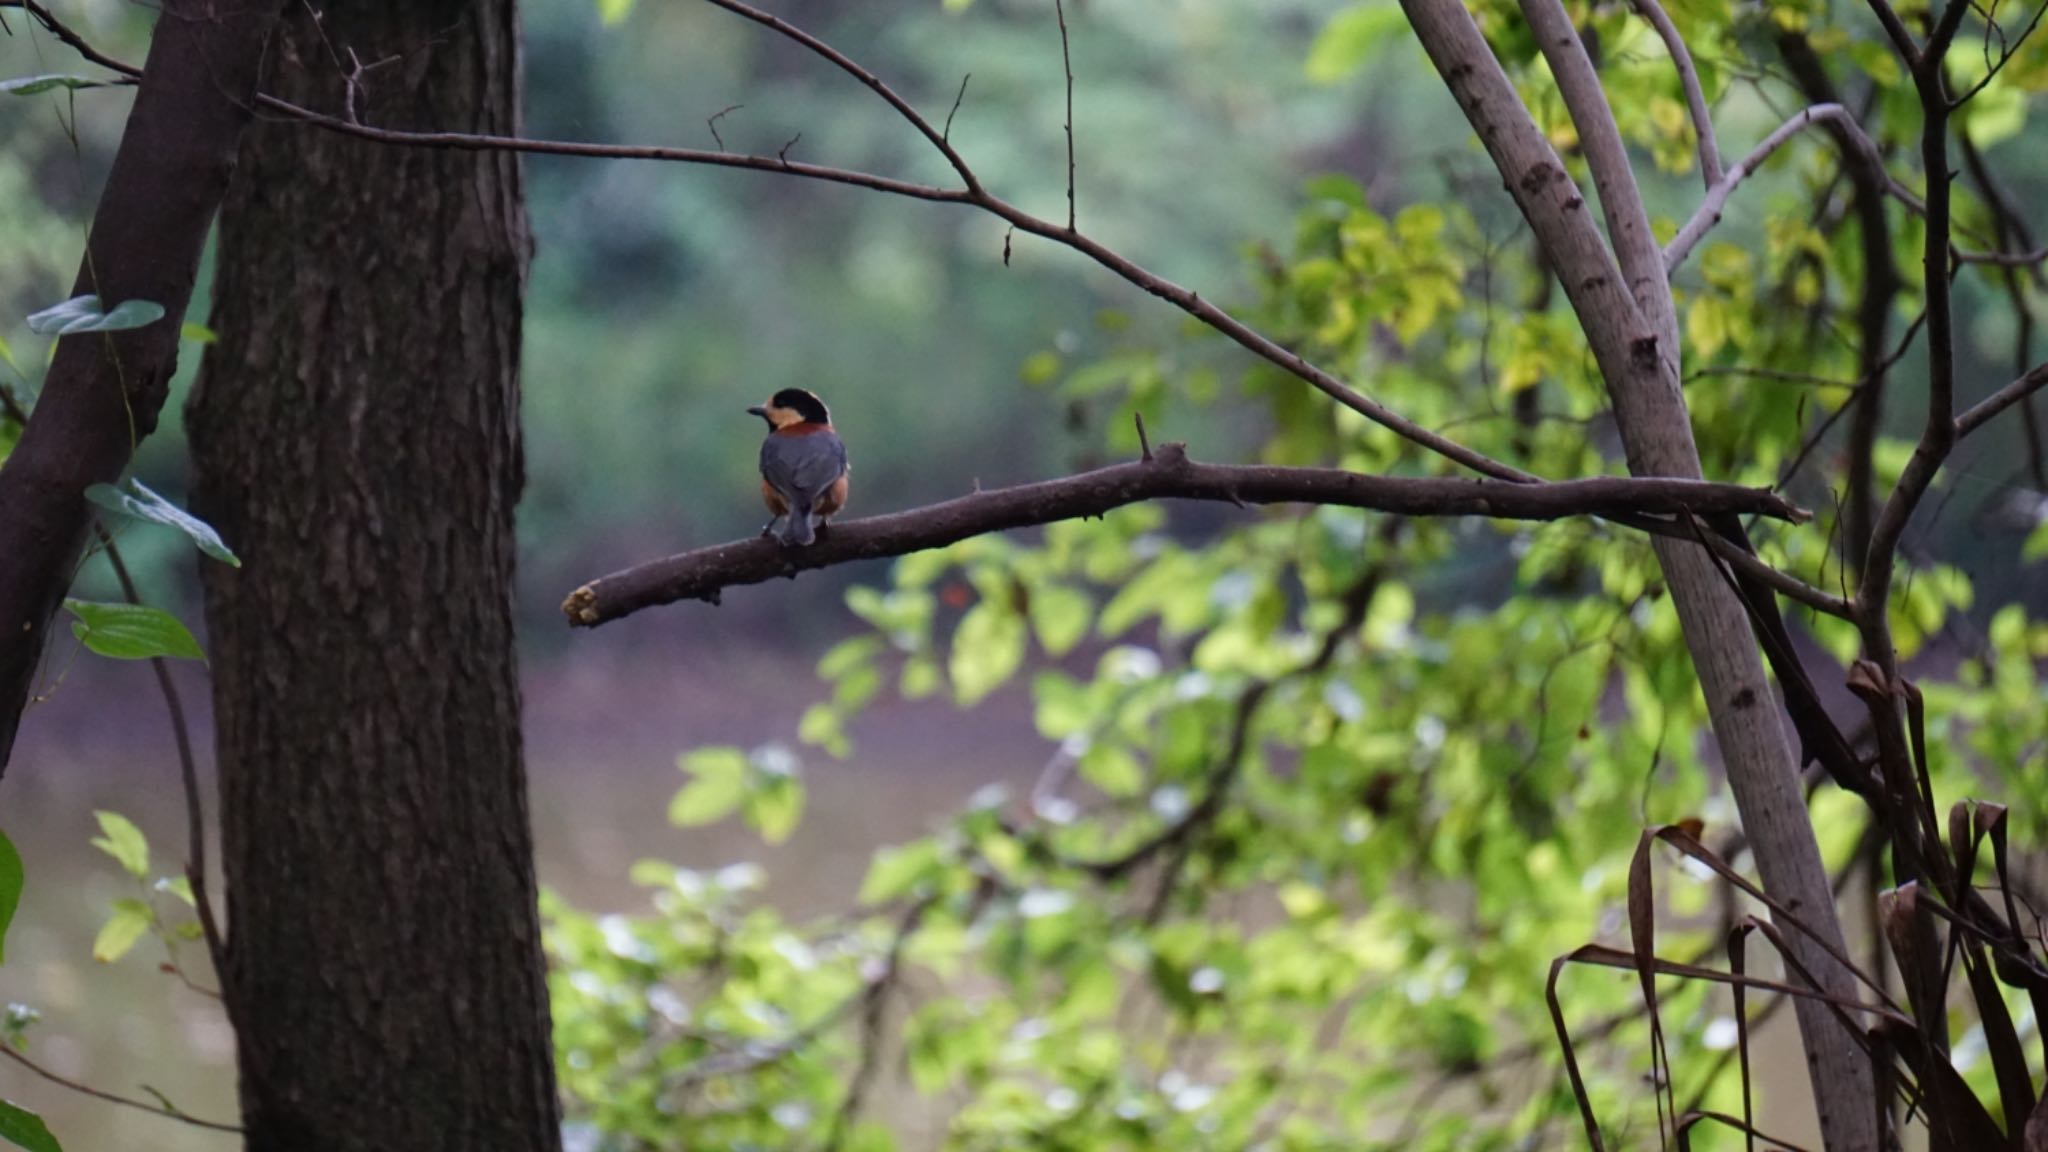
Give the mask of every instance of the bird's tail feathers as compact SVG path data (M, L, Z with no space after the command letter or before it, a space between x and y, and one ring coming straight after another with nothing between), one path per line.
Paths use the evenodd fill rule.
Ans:
M812 521L812 510L807 504L802 506L792 503L785 516L781 539L784 544L790 546L808 546L814 542L815 537Z

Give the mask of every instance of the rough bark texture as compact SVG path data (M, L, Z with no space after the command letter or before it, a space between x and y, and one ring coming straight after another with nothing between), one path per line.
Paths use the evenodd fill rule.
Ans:
M514 505L521 482L518 394L522 286L529 243L516 155L391 149L283 122L252 130L222 221L212 347L189 413L200 509L240 551L244 568L207 567L230 929L227 987L239 1026L246 1145L257 1152L511 1152L560 1148L521 739L511 604ZM374 123L516 132L519 49L513 1L384 3L291 8L280 24L264 88L299 103L342 111L352 57L368 64L355 112Z
M165 0L129 120L94 217L88 248L71 295L98 294L108 307L133 298L165 306L164 318L133 331L61 339L33 417L0 473L0 668L0 770L6 765L56 609L65 595L92 518L82 492L92 483L114 482L126 468L136 444L154 430L176 362L180 326L193 289L202 247L229 181L262 54L279 5L208 0Z
M1699 478L1700 464L1677 376L1677 349L1660 336L1663 308L1639 309L1630 288L1643 289L1641 276L1625 277L1587 217L1583 196L1536 126L1460 0L1403 0L1403 9L1547 252L1586 333L1607 384L1632 474ZM1776 712L1746 612L1703 549L1669 538L1653 542L1682 624L1743 824L1765 887L1838 952L1846 954L1837 912L1800 788L1799 769ZM1796 1006L1825 1143L1832 1152L1864 1152L1877 1147L1875 1088L1868 1058L1825 1005L1801 999ZM1799 960L1834 996L1857 996L1853 975L1813 942L1786 926ZM1581 90L1569 100L1576 118L1600 115L1605 102L1582 88L1591 73L1577 70ZM1570 33L1569 26L1540 16L1551 48Z

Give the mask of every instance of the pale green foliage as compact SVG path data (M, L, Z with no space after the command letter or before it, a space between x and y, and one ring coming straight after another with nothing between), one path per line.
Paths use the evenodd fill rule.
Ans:
M656 897L647 916L594 921L549 902L561 1068L574 1114L603 1147L898 1147L884 1109L835 1127L857 1068L903 1069L956 1149L1506 1149L1577 1136L1542 984L1553 958L1591 940L1624 945L1628 863L1643 827L1698 817L1711 845L1733 844L1735 810L1707 752L1704 701L1653 555L1640 537L1593 521L1538 526L1385 521L1347 510L1243 512L1212 536L1176 531L1166 508L1136 507L1025 538L983 538L900 560L887 587L855 588L847 603L867 626L820 662L829 693L804 716L802 739L841 753L852 717L883 694L974 703L1025 684L1053 760L1031 802L987 795L923 839L878 853L851 915L795 925L746 897L752 880L640 866ZM1547 477L1622 472L1584 338L1518 235L1446 198L1386 209L1345 178L1309 184L1290 251L1260 253L1253 320L1420 423ZM1709 476L1775 485L1821 418L1849 399L1856 358L1849 342L1816 337L1853 307L1863 271L1852 230L1812 224L1811 201L1838 163L1818 137L1783 151L1679 276L1689 404ZM1204 406L1258 433L1257 458L1407 474L1448 471L1265 365L1224 386L1213 338L1163 338L1112 313L1083 341L1025 359L1022 380L1085 412L1114 453L1135 453L1134 411L1159 435ZM2048 657L2048 627L2004 606L1949 684L1927 684L1937 796L2013 798L2017 841L2039 844L2048 726L2034 662ZM1873 27L1823 24L1817 4L1747 11L1713 1L1674 7L1737 140L1769 124L1733 87L1773 28L1800 29L1878 79L1881 141L1907 157L1917 122ZM1638 990L1615 974L1570 968L1560 982L1567 1024L1584 1034L1590 1095L1612 1133L1655 1133ZM1684 174L1696 163L1681 94L1658 40L1617 5L1591 12L1624 135L1661 169ZM1666 980L1661 1008L1680 1101L1739 1111L1722 990ZM1820 521L1755 530L1766 560L1826 588L1841 579L1830 537L1841 461L1823 449L1787 487ZM1966 625L1973 587L1959 569L1908 557L1891 606L1902 655ZM1723 891L1658 856L1659 954L1709 955ZM743 808L755 767L733 749L692 753L678 816L696 823ZM1386 6L1338 15L1308 65L1326 83L1390 49ZM1570 133L1520 23L1495 3L1481 17L1555 140ZM1826 784L1816 794L1816 834L1830 868L1848 866L1868 814ZM1978 113L1988 138L2018 129L2048 70L2013 66ZM1799 610L1789 618L1844 660L1857 654L1854 631ZM1893 483L1910 445L1885 438L1874 453L1878 483ZM1814 387L1741 374L1747 366L1842 382ZM1895 237L1911 280L1918 238L1908 226ZM1962 195L1961 219L1978 228L1983 210Z

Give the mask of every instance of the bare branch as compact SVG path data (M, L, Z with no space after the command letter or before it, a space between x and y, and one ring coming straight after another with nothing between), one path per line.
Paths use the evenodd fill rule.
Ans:
M778 17L736 0L704 0L709 3L763 26L801 45L861 82L890 105L937 149L959 175L969 192L978 192L980 185L976 176L940 130L934 129L912 105L872 73L820 39Z
M1735 189L1773 154L1801 130L1821 120L1834 120L1843 125L1848 137L1874 161L1877 155L1874 147L1848 110L1838 103L1812 105L1794 115L1776 129L1722 177L1710 186L1699 208L1663 250L1663 260L1667 273L1674 272L1705 235L1721 220L1724 206Z
M1172 304L1333 399L1417 445L1491 478L1532 483L1540 478L1456 442L1400 416L1186 288L1149 271L1085 235L1030 214L987 192L947 139L883 82L836 50L786 22L733 0L706 0L797 41L855 77L876 92L934 144L961 175L965 189L946 189L858 171L787 161L788 145L774 158L693 149L598 144L444 132L414 132L377 129L313 111L267 95L258 95L258 106L316 127L393 146L502 151L612 159L635 159L713 165L818 179L926 201L973 205L1006 221L1012 226L1078 251L1128 282ZM99 54L33 0L0 0L0 8L23 5L88 58L132 78L140 70Z
M951 124L960 107L971 78L971 73L965 74L941 131L942 138L949 141Z
M1913 514L1958 440L1958 427L1954 412L1956 358L1951 276L1951 174L1948 161L1948 137L1951 109L1944 79L1944 58L1969 0L1949 0L1913 73L1922 112L1921 159L1927 181L1925 237L1922 257L1927 320L1929 386L1927 415L1920 438L1872 530L1856 600L1863 617L1859 622L1868 654L1888 676L1896 673L1896 656L1888 619L1888 601L1898 545Z
M1722 162L1708 104L1688 48L1675 25L1657 0L1631 0L1633 7L1657 32L1663 41L1679 75L1695 131L1698 155L1703 181L1709 193L1723 180Z
M593 627L651 606L689 599L716 601L723 589L855 561L904 555L1007 529L1096 516L1142 500L1173 498L1249 504L1312 503L1406 515L1481 516L1523 520L1550 520L1581 515L1662 516L1688 511L1758 513L1797 522L1809 515L1773 492L1736 486L1684 480L1607 477L1542 484L1516 484L1463 479L1370 476L1333 469L1208 465L1189 460L1181 444L1156 445L1152 460L1116 465L1066 478L982 492L914 510L831 525L815 545L794 550L762 538L746 539L657 560L591 582L569 595L562 608L574 625Z
M2048 384L2048 362L2037 366L1964 412L1955 422L1957 438L1966 437L2006 410Z

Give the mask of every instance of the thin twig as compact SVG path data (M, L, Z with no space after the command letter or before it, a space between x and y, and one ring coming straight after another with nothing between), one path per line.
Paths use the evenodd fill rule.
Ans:
M139 1099L104 1090L63 1076L36 1062L10 1044L0 1042L0 1054L20 1065L33 1074L49 1082L93 1098L171 1119L196 1127L222 1132L239 1133L243 1131L240 1126L198 1118L177 1110Z
M1141 460L1149 464L1154 459L1141 412L1134 412L1133 416L1137 435L1139 439L1141 448Z
M952 106L949 111L941 132L942 139L949 141L950 137L950 127L956 114L960 107L972 75L971 72L965 74Z
M1056 15L1061 39L1062 57L1065 76L1065 126L1067 161L1067 179L1066 186L1068 209L1067 232L1076 232L1074 138L1073 129L1073 73L1071 63L1068 29L1064 16L1063 0L1055 0Z
M726 151L723 140L716 127L717 122L728 114L743 108L744 104L733 104L727 106L707 119L706 124L720 152Z
M187 818L188 853L185 874L216 978L223 986L223 1001L229 977L226 948L208 894L204 804L185 711L166 660L155 656L149 660L170 716L180 766ZM104 526L97 526L99 538L127 601L137 606L143 604L136 586L113 537Z

